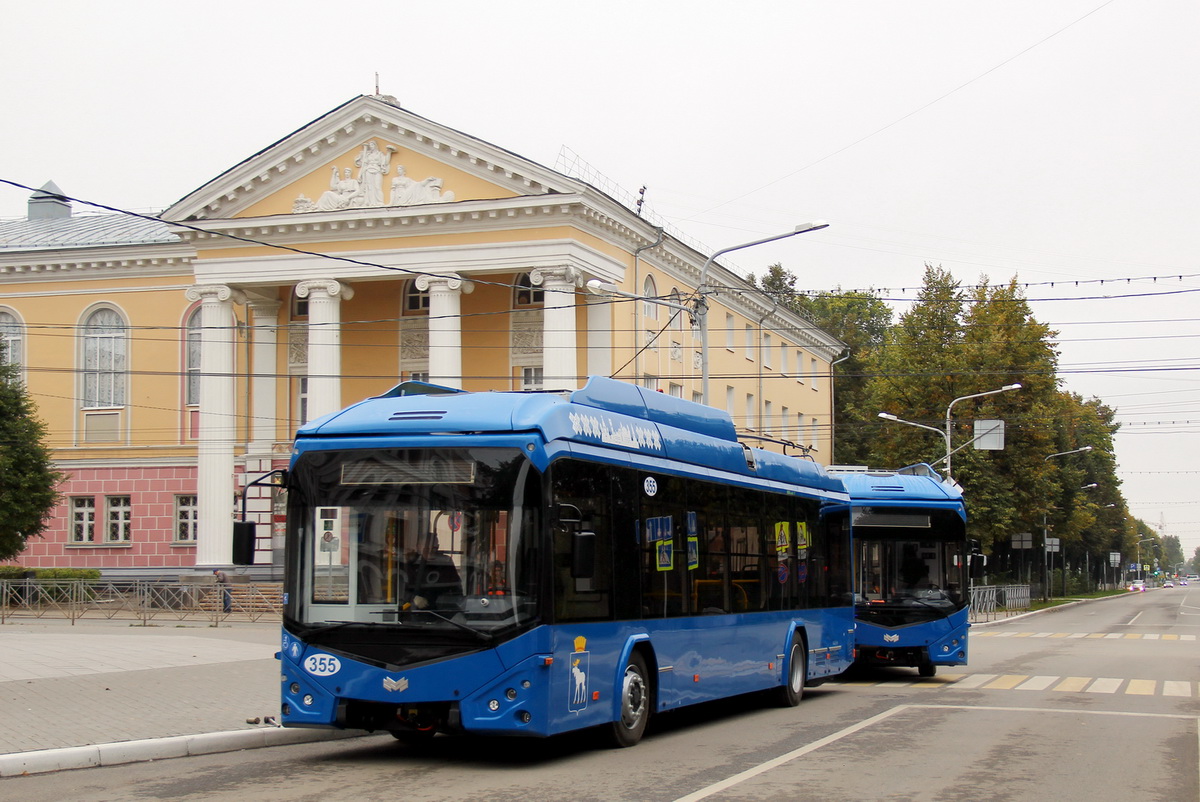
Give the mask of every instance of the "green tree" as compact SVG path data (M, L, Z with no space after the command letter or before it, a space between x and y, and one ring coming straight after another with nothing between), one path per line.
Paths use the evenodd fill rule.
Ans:
M47 525L50 512L58 498L57 488L65 476L53 468L49 450L44 443L46 435L45 425L36 418L34 405L20 379L17 366L5 362L0 352L0 559L10 559L23 552L28 538L41 535Z
M825 331L840 339L847 347L842 359L836 360L834 368L834 451L830 461L845 464L858 464L865 460L869 452L865 427L859 423L867 414L865 397L867 378L865 366L871 352L883 343L892 321L892 310L872 291L843 291L839 289L804 296L795 289L796 277L777 263L769 267L759 283L763 292Z

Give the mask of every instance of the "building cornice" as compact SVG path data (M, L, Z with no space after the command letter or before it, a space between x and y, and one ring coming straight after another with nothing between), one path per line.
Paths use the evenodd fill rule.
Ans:
M155 244L147 245L104 246L55 250L44 250L0 255L0 275L5 283L17 281L44 281L50 279L80 278L97 279L158 277L190 273L196 249L186 244Z

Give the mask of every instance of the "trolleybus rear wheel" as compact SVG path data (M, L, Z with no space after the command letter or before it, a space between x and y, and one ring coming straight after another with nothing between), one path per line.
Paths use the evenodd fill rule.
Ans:
M651 712L651 694L644 658L635 650L629 657L621 682L620 695L621 705L619 718L610 724L612 743L618 747L627 747L635 745L640 741L647 725Z
M787 657L787 674L784 685L776 691L778 701L781 706L789 707L798 705L802 698L807 674L807 653L801 636L797 633L793 638Z

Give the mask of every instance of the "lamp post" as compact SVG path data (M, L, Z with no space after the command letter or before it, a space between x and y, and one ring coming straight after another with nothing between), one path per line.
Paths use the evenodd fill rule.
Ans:
M952 481L951 462L952 450L952 410L955 404L961 401L988 396L1008 391L1021 389L1022 385L1017 383L1007 385L995 390L963 396L953 399L946 408L944 430L902 419L889 413L881 412L877 415L883 419L921 428L938 433L943 436L946 452L944 459L946 467L945 473L947 481ZM959 448L964 447L978 438L974 438Z
M947 453L950 449L949 433L935 427L906 420L889 413L881 412L877 416L882 419L903 424L912 426L934 432L943 437L945 441Z
M1137 563L1138 579L1145 581L1144 580L1144 575L1143 568L1140 556L1140 547L1142 543L1155 542L1156 538L1148 538L1137 541Z
M701 339L702 402L709 405L709 361L706 286L707 273L710 267L718 257L733 251L744 249L828 227L828 223L823 220L797 225L793 231L788 232L721 249L713 253L703 265L697 286L698 297L694 303L694 314L699 318Z
M946 409L945 422L946 455L945 459L946 467L946 475L948 480L952 480L951 459L951 440L952 436L951 432L952 420L951 413L954 405L961 401L988 396L1008 391L1021 389L1023 384L1016 383L1007 385L995 390L960 397L952 400Z
M1048 534L1048 519L1047 512L1044 511L1043 516L1043 601L1048 600L1048 584L1049 580L1048 563L1048 551L1046 541ZM1048 462L1050 459L1072 454L1091 451L1093 447L1089 445L1066 451L1049 454L1044 458L1044 462ZM1094 483L1090 487L1096 487Z

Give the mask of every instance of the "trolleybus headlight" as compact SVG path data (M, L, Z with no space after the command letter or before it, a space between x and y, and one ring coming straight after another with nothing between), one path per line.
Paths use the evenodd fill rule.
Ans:
M505 695L506 699L510 701L514 701L517 697L517 692L515 688L510 688L505 691Z
M311 706L314 702L314 697L310 694L306 694L302 699L303 704L307 706Z
M282 705L281 709L283 716L287 716L291 714L290 705L286 703Z
M487 702L488 709L493 712L498 711L500 704L498 700L494 699Z
M528 711L522 711L519 716L521 722L526 724L530 722L532 717Z
M528 680L523 680L521 684L521 687L525 689L529 689L531 686L531 682Z
M292 683L289 687L290 692L293 694L298 694L300 691L300 687L298 683Z

